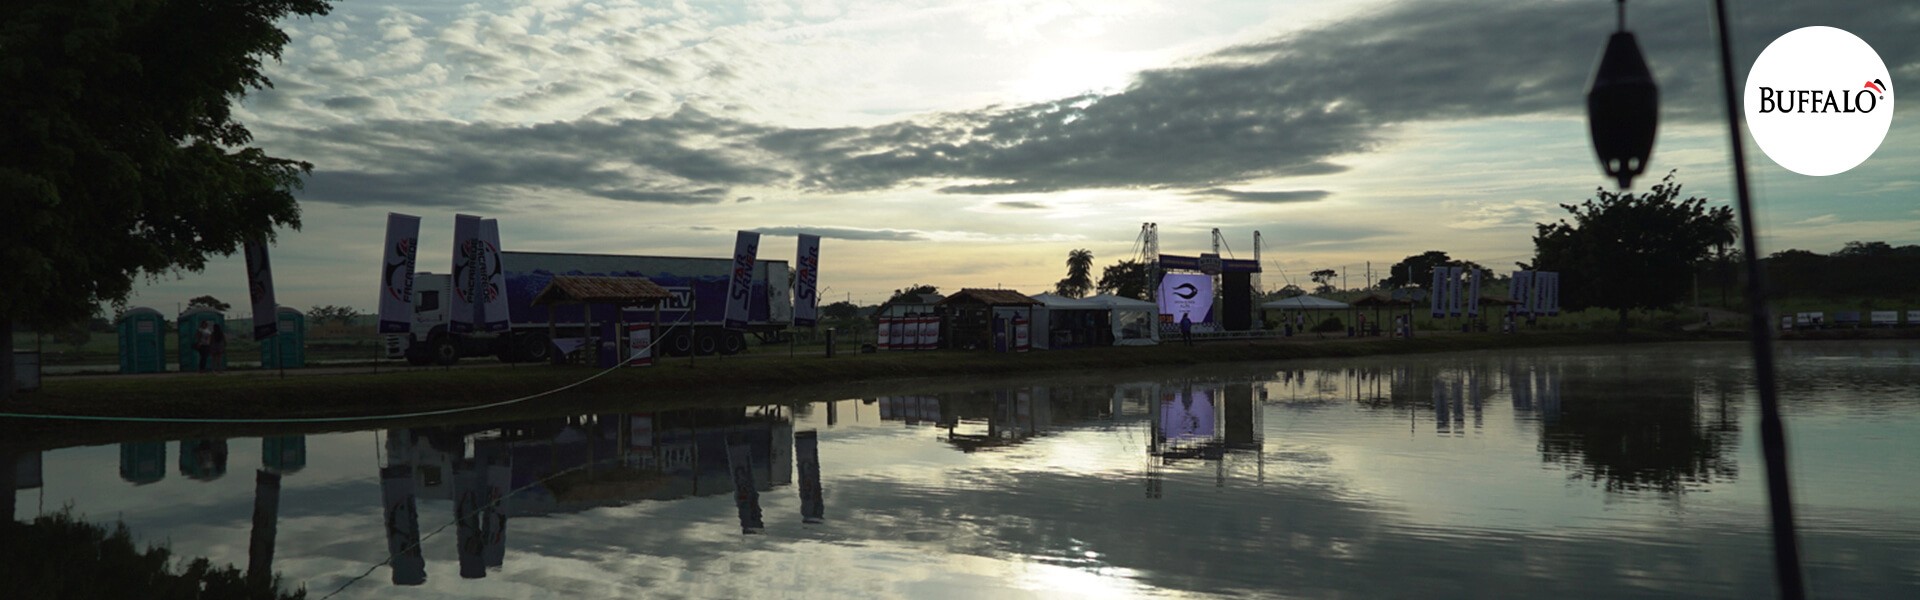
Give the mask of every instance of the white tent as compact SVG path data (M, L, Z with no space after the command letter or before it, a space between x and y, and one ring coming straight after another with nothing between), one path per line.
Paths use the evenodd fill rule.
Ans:
M1313 296L1304 295L1267 302L1260 305L1260 309L1273 310L1343 310L1349 308L1348 304L1341 302Z
M1068 298L1049 293L1030 296L1043 304L1033 310L1033 344L1038 348L1051 348L1053 340L1045 332L1050 332L1054 311L1094 310L1108 312L1113 345L1153 345L1159 342L1159 332L1155 324L1158 319L1158 309L1156 303L1106 294L1080 299Z
M1052 345L1051 332L1054 311L1083 310L1107 311L1107 306L1080 299L1069 298L1050 293L1041 293L1029 297L1042 303L1032 311L1032 330L1031 342L1034 347L1040 349L1051 349Z
M1154 345L1160 342L1160 333L1157 324L1159 317L1159 307L1153 302L1128 298L1110 294L1101 294L1081 300L1103 306L1112 311L1111 318L1114 345Z

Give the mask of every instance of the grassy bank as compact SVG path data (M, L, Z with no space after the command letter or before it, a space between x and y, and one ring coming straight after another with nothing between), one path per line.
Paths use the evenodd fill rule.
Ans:
M1176 376L1183 368L1220 363L1256 363L1298 359L1602 344L1661 342L1723 338L1657 333L1540 332L1521 335L1426 334L1411 340L1327 338L1203 343L1195 346L1121 347L1015 354L945 351L841 355L830 360L818 355L687 359L669 359L652 368L622 369L562 393L504 407L445 416L405 420L256 425L115 423L0 419L0 431L32 448L171 436L211 435L216 437L319 432L432 423L473 422L604 411L649 410L704 405L810 401L898 393L901 381L949 378L964 384L1031 375L1145 376L1148 372ZM551 390L593 375L597 368L536 366L442 370L434 368L276 378L266 374L211 376L47 378L41 391L23 396L7 409L26 413L217 419L367 416L476 406Z

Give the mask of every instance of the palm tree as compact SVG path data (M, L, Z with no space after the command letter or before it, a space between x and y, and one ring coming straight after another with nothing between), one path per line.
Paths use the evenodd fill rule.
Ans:
M1093 259L1093 255L1089 249L1075 249L1069 253L1066 263L1068 270L1067 277L1056 283L1056 294L1070 298L1082 298L1094 287L1090 272Z

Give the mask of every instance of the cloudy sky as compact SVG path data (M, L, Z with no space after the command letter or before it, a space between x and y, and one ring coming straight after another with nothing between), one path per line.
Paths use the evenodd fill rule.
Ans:
M329 16L285 22L293 41L270 71L275 88L249 95L239 113L268 151L316 165L302 200L305 228L281 233L273 258L283 304L373 307L384 215L390 211L424 216L421 269L445 271L455 212L498 218L507 249L724 257L737 229L766 231L762 258L792 259L794 231L822 234L825 294L872 304L910 283L1043 291L1063 275L1067 251L1087 247L1100 267L1132 255L1141 222L1159 222L1163 252L1193 254L1209 249L1209 229L1221 228L1235 257L1251 257L1253 231L1263 233L1267 288L1318 268L1346 268L1351 286L1402 257L1431 249L1502 267L1530 256L1532 227L1604 184L1587 141L1583 89L1615 16L1606 0L1329 1L1325 0L860 0L340 2ZM1830 251L1853 239L1920 244L1920 108L1902 103L1879 153L1849 173L1819 179L1792 174L1751 150L1764 247ZM1731 188L1707 1L1634 1L1628 12L1662 87L1663 121L1649 173L1678 169L1689 192L1726 202ZM1898 86L1920 79L1920 6L1904 0L1735 1L1736 61L1743 72L1769 40L1798 27L1827 24L1854 32L1880 52ZM132 304L167 308L198 294L245 298L238 256L196 274L164 277L140 289Z

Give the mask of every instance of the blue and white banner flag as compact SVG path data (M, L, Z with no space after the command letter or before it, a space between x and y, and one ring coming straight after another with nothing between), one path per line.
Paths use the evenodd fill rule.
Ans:
M262 340L276 335L278 328L277 307L268 249L263 239L251 241L245 244L244 250L249 286L249 295L253 312L253 339Z
M389 212L385 242L380 297L378 303L379 333L409 333L412 317L412 293L417 253L417 241L420 224L420 217Z
M1464 271L1463 267L1453 266L1455 267L1447 267L1448 311L1450 317L1458 317L1462 315L1463 296L1462 275Z
M816 235L800 234L798 238L798 248L796 256L795 285L793 320L794 326L811 327L817 325L818 311L818 298L817 289L820 252L820 238Z
M475 318L478 304L476 295L484 286L486 275L483 271L485 259L479 236L481 217L461 214L456 216L451 277L448 329L450 333L472 333L475 328Z
M1471 279L1467 301L1467 314L1471 317L1477 318L1480 314L1480 289L1483 269L1476 267L1471 269L1470 275Z
M1436 318L1443 318L1446 314L1445 302L1446 290L1444 285L1447 268L1443 266L1433 266L1431 273L1431 281L1429 287L1429 298L1431 317Z
M726 329L740 330L747 328L754 271L757 260L757 250L760 234L756 232L738 231L736 241L724 315L724 325Z
M511 327L505 279L501 264L501 245L497 219L485 219L480 222L479 235L480 254L485 262L480 271L484 276L475 299L481 310L479 322L484 323L486 331L493 332L506 331Z
M1559 271L1548 271L1539 274L1548 276L1548 282L1540 288L1540 312L1548 313L1549 317L1557 317L1559 313Z
M1518 314L1528 314L1528 300L1531 296L1532 272L1523 270L1512 272L1511 277L1509 300L1515 303L1511 308Z

